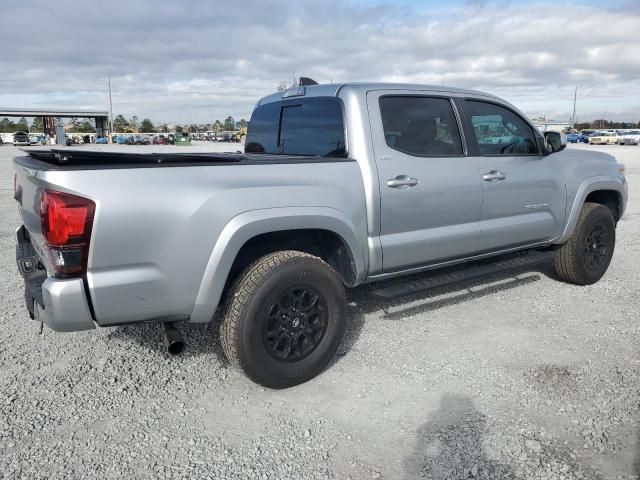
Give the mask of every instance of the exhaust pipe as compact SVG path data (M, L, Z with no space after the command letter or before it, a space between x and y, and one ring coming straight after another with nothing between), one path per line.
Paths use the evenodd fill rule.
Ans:
M183 352L185 348L185 343L182 335L173 323L167 322L162 323L163 330L163 334L166 347L169 354L174 355L179 354Z

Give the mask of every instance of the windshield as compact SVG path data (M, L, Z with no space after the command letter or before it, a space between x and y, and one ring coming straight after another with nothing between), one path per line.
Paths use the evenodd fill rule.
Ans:
M333 97L313 97L309 98L297 98L268 103L255 109L250 120L245 150L248 153L342 157L346 157L344 126L341 100Z

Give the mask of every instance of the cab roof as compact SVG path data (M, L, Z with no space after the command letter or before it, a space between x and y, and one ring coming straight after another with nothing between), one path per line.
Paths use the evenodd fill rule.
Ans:
M480 91L446 86L442 86L418 84L373 82L347 82L349 83L306 85L299 87L294 87L281 91L276 92L262 98L258 104L261 105L277 101L291 97L301 97L338 96L340 91L347 88L352 91L364 95L369 91L380 90L411 90L441 94L450 94L456 96L469 96L489 98L500 101L502 103L508 103L498 97ZM296 95L297 91L304 88L304 93L300 95Z

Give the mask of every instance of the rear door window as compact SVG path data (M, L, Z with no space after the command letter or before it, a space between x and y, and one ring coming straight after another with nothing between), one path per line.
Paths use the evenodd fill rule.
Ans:
M340 100L334 97L312 97L300 99L294 99L268 103L255 109L250 120L247 136L245 151L251 153L338 157L346 157L346 150L342 104Z
M398 96L382 96L379 100L386 144L391 148L413 156L430 157L453 156L462 156L463 152L460 134L455 116L449 99L443 98L404 95Z

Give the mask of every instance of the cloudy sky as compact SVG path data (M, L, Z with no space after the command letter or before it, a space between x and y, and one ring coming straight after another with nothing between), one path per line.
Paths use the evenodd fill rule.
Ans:
M574 1L403 0L399 1L369 0L241 0L227 1L193 0L176 2L104 0L96 2L61 0L23 0L2 8L0 16L0 107L107 108L107 64L111 68L114 112L151 118L155 122L209 122L229 115L248 118L257 99L275 90L280 81L304 74L320 82L369 81L396 81L468 87L491 92L516 104L529 115L568 120L571 114L574 88L578 85L578 121L603 117L640 122L640 0Z

